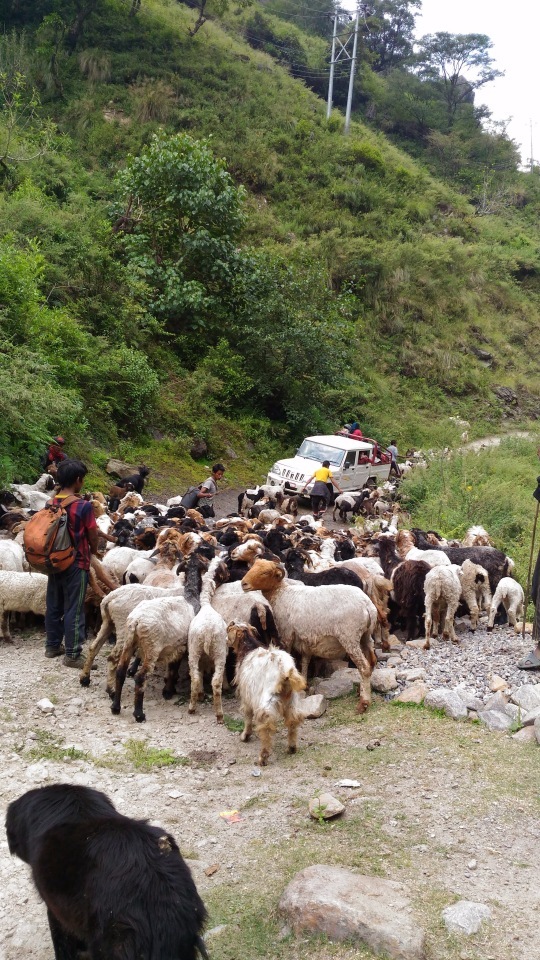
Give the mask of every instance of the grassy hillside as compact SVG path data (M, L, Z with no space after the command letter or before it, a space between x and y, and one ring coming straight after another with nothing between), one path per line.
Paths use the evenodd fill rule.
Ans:
M175 0L146 0L135 18L119 0L103 0L71 51L59 45L55 25L21 13L5 21L20 32L4 39L3 64L15 61L40 94L32 136L45 135L36 118L52 120L46 153L32 160L23 120L14 127L20 154L3 168L0 199L0 300L4 301L6 365L16 344L30 396L36 369L42 395L55 382L46 409L32 397L24 424L16 417L2 469L5 477L27 468L47 431L64 430L75 448L94 439L103 451L122 442L127 456L136 440L139 452L156 451L149 436L165 436L176 457L184 456L193 436L204 435L212 456L225 456L228 434L247 461L254 446L268 456L307 429L328 429L354 414L369 433L415 445L455 443L460 432L447 418L458 414L471 422L471 438L507 420L522 422L540 413L538 262L540 188L536 176L515 175L513 192L496 215L479 216L467 193L433 177L425 165L392 145L383 134L356 119L347 138L338 111L326 122L323 100L271 56L248 45L242 33L259 7L208 21L193 38L194 11ZM247 288L233 296L220 322L203 328L159 326L126 263L126 254L112 228L121 206L114 174L160 130L205 138L237 182L247 187L246 221L238 241L249 256L259 257ZM307 72L319 70L325 41L271 17L275 33L304 46ZM0 407L13 411L10 380L0 365ZM24 276L27 294L15 307L13 293ZM504 401L493 390L511 388Z

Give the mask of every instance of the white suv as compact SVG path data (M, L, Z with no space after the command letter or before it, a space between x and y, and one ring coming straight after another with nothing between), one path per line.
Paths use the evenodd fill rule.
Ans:
M371 481L377 484L389 477L390 461L383 463L379 461L373 462L373 455L375 442L367 439L358 439L336 435L323 435L304 438L294 457L277 461L268 473L267 482L272 485L284 486L286 494L298 494L315 471L327 459L330 463L330 470L339 487L344 491L354 490L358 491ZM306 489L309 496L313 484Z

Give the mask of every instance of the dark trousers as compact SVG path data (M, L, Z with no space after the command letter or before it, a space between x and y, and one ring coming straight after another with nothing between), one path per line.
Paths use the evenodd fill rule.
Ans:
M389 473L389 477L394 473L398 478L401 477L401 472L399 467L396 461L392 460L390 466Z
M46 632L46 648L51 649L58 648L64 638L66 655L75 658L79 656L85 639L85 620L84 603L89 573L74 564L64 572L49 575L47 588L45 624Z

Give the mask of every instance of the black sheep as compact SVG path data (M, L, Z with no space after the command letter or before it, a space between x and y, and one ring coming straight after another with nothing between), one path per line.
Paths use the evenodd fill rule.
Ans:
M174 839L161 828L120 815L105 795L88 787L56 784L29 791L8 805L6 824L9 850L30 865L35 884L47 907L50 930L56 960L78 960L82 951L92 960L195 960L198 951L207 956L201 934L207 912Z

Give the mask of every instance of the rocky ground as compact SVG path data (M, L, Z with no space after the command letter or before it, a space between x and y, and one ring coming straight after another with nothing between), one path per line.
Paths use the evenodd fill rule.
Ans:
M512 727L506 732L491 732L479 717L491 697L494 674L507 684L498 695L510 709L523 684L533 687L540 676L516 671L516 662L530 646L505 627L488 634L481 628L474 634L461 632L459 645L436 643L430 652L400 644L380 665L395 675L389 691L377 695L367 715L357 717L351 678L337 699L328 699L326 714L303 724L297 756L288 757L281 731L268 768L257 768L258 742L240 743L240 714L234 697L225 699L226 725L217 725L208 699L195 717L188 717L185 694L170 702L161 700L161 676L150 681L146 704L147 724L137 726L132 717L133 681L126 682L122 715L112 717L105 691L105 659L101 655L89 689L80 688L77 673L43 657L43 635L40 629L16 635L16 644L3 647L0 683L0 799L3 805L33 786L53 782L84 783L105 791L123 814L150 818L175 834L210 912L208 946L212 960L330 960L371 960L375 955L369 948L293 931L277 909L282 893L297 871L317 863L343 867L360 875L399 882L411 919L425 934L425 960L533 960L539 955L536 911L540 905L540 869L537 852L540 835L540 774L538 745L513 737L526 711L508 714ZM4 839L0 840L0 960L53 960L44 911L29 879L27 865L9 856ZM467 690L473 711L464 709L468 718L458 722L422 705L390 702L418 680L428 689ZM448 931L441 911L462 899L487 906L490 916L472 937ZM309 817L308 801L328 791L346 807L341 817L324 823ZM54 712L42 712L37 703L46 697Z

